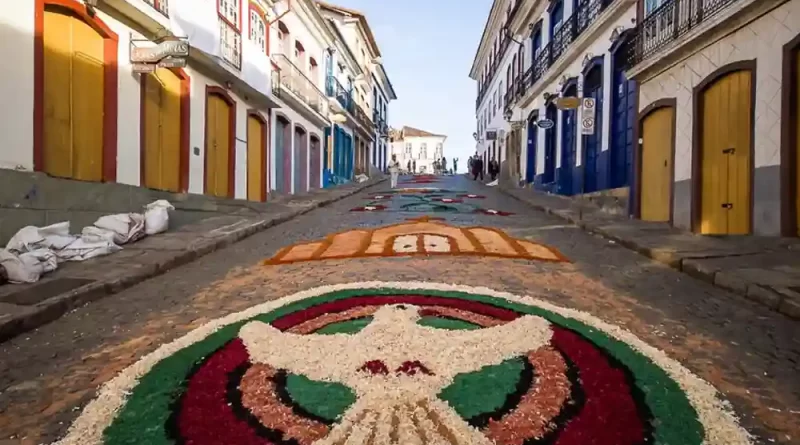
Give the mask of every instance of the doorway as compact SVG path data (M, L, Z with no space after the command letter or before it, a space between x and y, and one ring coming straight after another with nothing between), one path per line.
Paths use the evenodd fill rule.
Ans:
M694 160L696 164L694 170L696 190L694 198L699 200L699 212L695 212L695 230L702 234L719 235L750 234L751 229L752 145L753 117L753 94L752 69L740 64L732 64L709 76L695 91L697 137Z

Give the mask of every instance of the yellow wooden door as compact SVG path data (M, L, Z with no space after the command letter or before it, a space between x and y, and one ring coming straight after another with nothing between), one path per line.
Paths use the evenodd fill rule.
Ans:
M43 43L44 47L44 98L43 153L44 171L54 176L90 181L102 181L104 88L104 39L91 26L70 14L57 11L45 10L44 15Z
M700 234L750 234L751 207L750 202L751 180L751 75L749 71L738 71L720 78L703 92L701 113L702 125L700 162L701 162L701 207Z
M675 110L671 107L665 107L656 110L646 116L642 125L642 160L640 198L640 212L642 220L664 222L670 220L670 214L673 166L672 162L673 118Z
M223 99L217 95L212 94L208 96L207 105L208 109L207 134L208 134L206 160L206 194L221 197L229 197L229 165L230 135L233 130L230 126L230 105Z
M145 83L145 119L144 186L155 189L177 192L180 187L181 112L181 78L171 70L160 68L153 73L148 74Z
M265 151L263 133L264 135L264 126L262 122L253 116L249 116L247 130L248 135L247 144L247 171L248 199L254 201L262 201L264 197L263 183L263 177L265 169Z

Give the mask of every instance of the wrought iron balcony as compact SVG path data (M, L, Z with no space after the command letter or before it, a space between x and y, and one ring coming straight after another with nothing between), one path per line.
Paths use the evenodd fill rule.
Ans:
M327 115L325 105L327 102L325 96L303 72L302 70L295 65L284 54L277 54L272 56L275 63L278 67L277 95L284 90L289 91L311 108L323 115Z
M356 103L355 102L353 106L354 110L353 115L359 123L363 126L371 130L374 126L374 122L370 119L368 115L360 105Z
M509 107L523 97L527 92L569 49L573 43L599 16L614 0L588 0L580 3L571 16L567 18L555 32L550 42L537 52L530 66L516 83L516 87Z
M481 86L476 102L476 110L478 109L483 99L489 92L489 88L500 66L506 51L511 41L510 36L504 35L497 52L496 52L492 63L489 67L487 75L484 82Z
M333 76L327 76L326 81L326 93L328 97L335 97L341 106L346 110L352 114L353 112L353 102L351 92L344 88L338 80Z
M628 63L630 67L652 57L667 46L702 23L725 9L738 0L668 0L656 9L648 14L646 18L636 26L634 44L630 46L628 57Z
M379 135L383 137L388 136L389 129L386 120L382 118L378 112L374 110L373 115L373 120L376 130L379 134Z

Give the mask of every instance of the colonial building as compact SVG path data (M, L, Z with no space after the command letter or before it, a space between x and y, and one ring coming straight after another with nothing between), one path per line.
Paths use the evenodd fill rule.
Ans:
M470 75L478 81L477 128L478 151L492 153L499 147L512 177L539 189L566 195L614 195L624 202L632 215L653 221L669 221L676 226L704 234L798 235L799 227L797 165L797 43L800 30L800 0L690 2L674 0L517 0L497 0L494 4ZM496 117L496 96L501 95L502 121Z
M355 173L369 174L369 166L372 165L382 170L385 163L385 152L388 129L385 118L387 114L388 101L397 98L383 68L380 51L364 14L355 10L317 1L322 12L328 19L331 26L344 43L350 59L355 61L356 76L342 79L333 73L329 87L338 91L337 98L343 98L342 105L345 113L354 117L355 140L354 138Z
M641 144L633 160L634 184L631 190L634 214L646 220L671 222L676 226L704 234L745 234L798 236L800 232L800 192L798 180L798 151L800 71L800 1L748 0L705 2L645 1L637 2L635 40L628 74L639 84L637 133Z
M390 156L395 155L402 168L417 173L434 173L433 163L445 156L444 146L447 136L436 134L410 127L405 126L398 130L390 130L391 150Z
M159 190L263 201L270 190L293 194L326 185L322 175L337 161L339 182L351 180L357 159L366 159L380 127L372 121L372 87L366 83L356 91L342 87L341 82L371 81L374 71L386 74L372 55L379 53L370 31L368 49L373 65L369 65L336 25L313 0L32 0L0 11L2 70L0 89L8 110L0 121L4 142L0 155L0 168L43 173L56 178L98 183L119 183ZM169 54L157 65L133 57L170 41L188 44L188 55ZM340 127L349 129L349 146L344 135L327 138ZM358 27L369 29L362 14Z

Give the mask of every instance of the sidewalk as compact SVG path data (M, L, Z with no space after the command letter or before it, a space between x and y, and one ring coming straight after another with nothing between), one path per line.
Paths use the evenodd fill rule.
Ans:
M357 193L364 189L386 180L382 178L359 184L349 184L329 189L318 189L303 195L279 196L258 207L264 211L257 212L243 204L241 211L224 216L215 216L124 246L123 250L111 255L77 263L65 263L37 283L26 285L0 285L0 342L53 321L74 308L118 292L241 240L256 233Z
M548 194L527 189L499 187L500 191L538 209L566 220L588 231L690 275L739 294L770 308L791 318L800 320L800 238L747 237L718 237L700 236L677 229L665 223L653 223L610 214L593 204L558 195Z

